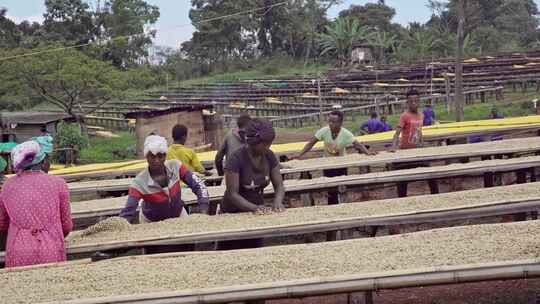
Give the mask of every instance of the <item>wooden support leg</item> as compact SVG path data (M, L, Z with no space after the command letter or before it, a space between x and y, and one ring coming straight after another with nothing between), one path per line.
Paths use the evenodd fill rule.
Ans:
M435 179L432 179L428 180L429 187L430 189L430 193L433 194L439 194L439 188L438 181Z
M311 193L304 193L300 195L300 196L303 206L314 206L315 204L313 197ZM315 241L314 234L310 233L311 234L306 234L304 239L306 244L307 243L312 243ZM312 175L311 172L302 172L300 175L300 179L312 179Z
M484 174L484 186L485 188L489 188L494 186L494 178L493 173L489 172L485 173Z
M524 213L517 213L509 216L504 216L503 219L505 222L512 221L525 221L528 214ZM523 184L527 182L527 175L528 169L523 169L525 170L520 170L516 171L517 183L518 184Z
M397 191L398 197L407 197L407 190L408 186L407 182L398 182L397 185Z
M347 304L373 304L373 298L372 291L365 291L367 292L362 292L352 293L348 294Z
M209 207L208 214L211 215L216 215L217 213L218 207L218 203L216 202L211 202Z

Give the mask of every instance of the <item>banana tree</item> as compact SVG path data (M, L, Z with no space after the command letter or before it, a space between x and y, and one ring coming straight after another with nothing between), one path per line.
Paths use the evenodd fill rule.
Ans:
M370 28L361 26L357 19L350 17L338 17L332 25L326 26L326 32L319 35L318 41L322 50L320 55L331 54L336 55L340 66L345 66L349 60L349 57L355 44L363 43L368 44L373 37L373 33Z
M378 53L379 60L383 63L387 63L386 55L388 51L392 53L396 51L397 45L398 40L397 35L391 34L387 32L376 32L371 39L370 43L373 47L377 49Z

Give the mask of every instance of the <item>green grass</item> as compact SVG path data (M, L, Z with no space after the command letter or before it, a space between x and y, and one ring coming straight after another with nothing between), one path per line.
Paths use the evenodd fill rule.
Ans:
M530 115L534 114L534 110L530 101L535 98L540 98L540 94L536 93L520 94L522 93L510 93L506 92L504 101L496 101L493 99L487 99L485 104L474 104L465 106L464 112L465 116L465 121L481 120L488 119L492 108L496 106L499 112L505 117L517 117ZM360 135L360 125L368 119L368 116L360 115L356 115L353 121L349 119L344 122L344 127L348 129L356 135ZM445 105L435 105L434 109L437 121L451 122L455 120L455 116L452 112L448 113ZM318 124L301 128L278 128L276 132L290 132L315 133L319 128ZM399 114L387 115L387 120L393 128L399 121Z
M91 138L89 142L89 146L81 151L80 160L81 163L103 163L136 159L137 158L135 154L126 152L129 147L136 145L136 138L134 135L127 132L116 133L121 137L118 138Z
M248 70L224 73L217 73L209 76L191 79L184 81L179 81L177 84L182 87L191 85L221 82L236 81L250 79L263 79L282 78L300 76L317 75L328 71L333 66L324 64L317 64L305 65L287 61L281 61L279 62L271 61Z

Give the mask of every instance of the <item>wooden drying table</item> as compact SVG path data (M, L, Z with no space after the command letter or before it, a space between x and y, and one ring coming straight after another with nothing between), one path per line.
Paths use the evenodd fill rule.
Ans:
M5 283L0 288L3 299L21 303L60 301L73 304L104 303L203 303L232 302L261 299L292 298L330 294L446 284L509 279L526 279L540 276L540 261L534 252L526 249L538 247L538 221L521 223L472 226L442 229L413 233L407 235L304 245L296 245L223 252L178 253L121 258L94 263L82 261L0 270L0 281ZM365 248L367 256L363 259L358 258L359 248ZM234 278L229 273L239 266L242 271L237 271ZM140 280L147 275L153 280ZM339 262L335 261L336 256L341 257ZM289 271L293 266L295 271Z
M285 180L285 187L286 195L300 194L333 191L338 191L340 196L345 195L348 189L370 185L393 184L404 182L422 181L446 178L457 178L465 176L484 176L485 186L489 187L493 186L493 180L496 176L506 172L516 172L521 182L526 181L526 175L530 174L531 181L537 181L533 169L540 166L540 156L502 160L491 160L461 164L455 164L443 166L380 172L357 175L352 175L330 178L319 178L308 180ZM83 202L72 202L72 214L77 226L80 227L92 224L106 217L117 215L124 206L127 198L106 199ZM208 187L211 205L216 206L221 202L226 188L218 185L218 187ZM190 192L185 192L182 198L187 206L196 204L196 196ZM268 187L265 191L265 195L269 196L273 195L273 187ZM82 221L84 225L79 224Z
M302 173L309 173L326 169L332 169L386 165L394 165L410 163L428 163L438 161L444 161L448 162L456 160L467 161L473 158L512 156L512 157L533 154L540 152L540 137L524 138L482 143L434 147L408 150L401 150L394 153L383 152L376 156L350 155L342 157L310 159L285 163L284 164L293 167L280 170L284 176ZM133 179L125 178L119 179L71 183L69 185L71 194L83 194L99 192L118 192L127 191ZM124 175L136 175L135 170L100 173L92 173L86 177L95 176L110 176L110 174L122 173ZM209 184L220 184L222 177L218 176L202 178ZM80 178L84 175L76 175Z

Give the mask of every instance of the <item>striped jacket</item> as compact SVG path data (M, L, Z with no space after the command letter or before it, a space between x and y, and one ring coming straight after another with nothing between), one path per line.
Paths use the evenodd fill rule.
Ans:
M168 176L169 183L168 187L163 188L152 179L149 170L146 169L137 175L129 189L128 198L126 205L121 212L120 216L126 218L128 221L133 222L140 200L143 200L142 209L144 217L152 222L179 217L184 207L184 203L181 199L181 185L183 181L191 189L198 199L198 203L202 209L207 209L209 204L209 196L208 191L202 180L187 169L187 167L178 160L167 160L165 164Z

